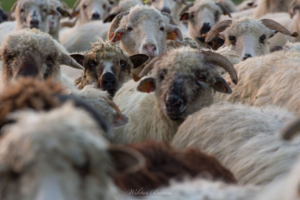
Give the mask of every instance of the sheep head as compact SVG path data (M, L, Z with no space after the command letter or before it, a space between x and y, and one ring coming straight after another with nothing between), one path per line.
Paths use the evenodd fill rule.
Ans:
M183 38L182 34L178 26L174 22L171 16L167 14L163 14L155 9L148 6L142 6L138 5L132 8L131 8L130 12L124 13L120 13L113 21L108 32L107 39L111 41L116 42L120 41L120 45L122 49L126 51L129 55L140 54L146 54L153 57L158 55L166 51L166 40L169 39L175 40L181 42Z
M291 33L284 27L278 23L272 20L266 19L259 20L247 17L246 18L242 18L235 21L230 20L226 20L221 22L213 27L206 37L206 42L210 42L222 32L222 36L225 40L224 46L228 46L232 45L234 50L238 53L243 60L252 57L268 54L269 52L268 39L274 36L277 32L294 37L298 37L298 33Z
M180 14L180 20L183 21L188 20L188 23L189 35L200 44L204 43L205 37L205 36L216 23L218 23L219 19L222 14L226 15L226 14L230 16L230 9L225 5L221 3L216 3L216 1L212 0L201 0L203 1L199 1L194 4L190 4L188 5L184 8L183 9Z
M171 50L153 59L144 69L140 74L140 78L144 76L152 69L151 76L141 80L137 89L139 92L155 92L156 99L159 106L163 113L172 120L176 120L183 119L198 110L213 103L214 101L214 94L216 91L224 93L231 93L230 87L222 77L217 67L223 67L231 76L233 83L237 84L238 79L235 70L230 62L219 54L207 51L200 51L196 49L186 48L181 48L179 49Z
M76 54L70 55L85 68L82 76L75 80L75 85L80 89L87 85L92 85L103 90L108 92L112 98L115 93L122 85L122 84L130 79L131 71L133 68L137 68L145 62L149 60L149 57L146 55L136 55L129 57L120 47L115 44L111 42L104 42L100 38L96 43L92 44L92 50L88 51L83 54Z
M72 16L74 17L78 16L78 25L80 25L90 21L97 20L104 20L107 15L111 7L111 5L109 1L107 0L77 0L73 7L73 11Z
M16 200L20 199L27 200L54 199L58 200L69 199L77 200L82 199L97 200L101 199L106 200L114 200L119 199L116 189L112 183L111 177L115 172L126 173L134 172L144 165L143 157L137 152L130 150L119 148L113 148L109 149L108 143L101 135L104 131L99 129L95 121L83 110L74 108L70 102L60 108L47 112L36 113L30 111L18 112L10 117L16 121L16 124L6 128L6 132L2 137L0 150L1 154L0 169L1 178L0 183L0 194L2 198L9 200Z
M51 77L56 80L58 80L60 76L60 64L64 64L79 69L84 69L78 63L69 56L60 51L56 46L56 42L52 39L50 35L36 30L24 29L13 33L8 36L2 45L0 53L2 61L3 61L1 75L2 87L8 83L12 79L19 77L26 76L30 76L38 78L42 80L46 78Z

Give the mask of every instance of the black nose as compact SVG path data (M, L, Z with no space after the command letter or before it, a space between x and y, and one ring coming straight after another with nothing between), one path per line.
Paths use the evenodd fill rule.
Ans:
M165 108L168 115L172 120L176 120L180 118L184 110L184 100L182 98L175 96L172 97L167 99L166 102L166 106Z
M33 28L38 28L39 26L39 21L37 20L31 20L30 22L30 26L31 30Z
M161 10L161 12L165 12L166 13L171 14L171 10L169 8L165 7Z
M98 13L94 13L92 16L92 20L100 20L100 14Z
M115 75L111 73L105 73L102 77L102 82L101 86L103 90L115 90L117 86L117 81Z
M17 77L37 77L38 75L38 71L36 67L32 66L22 66L22 67L17 74Z
M253 56L249 54L245 54L243 58L243 60L245 60Z
M200 31L200 35L204 34L210 31L211 28L210 23L204 23Z

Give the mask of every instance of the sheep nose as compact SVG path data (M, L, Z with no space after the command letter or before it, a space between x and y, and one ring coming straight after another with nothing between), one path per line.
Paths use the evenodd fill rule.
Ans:
M165 12L166 13L171 14L171 12L170 8L164 7L161 11L161 12Z
M184 100L181 98L176 96L172 96L172 97L167 98L165 108L166 112L170 118L170 119L175 120L180 118L184 111L185 107Z
M92 20L100 20L100 14L98 13L93 13L92 16Z
M33 28L39 28L39 21L37 20L31 20L30 22L30 26L31 30Z
M243 58L243 60L245 60L253 56L249 54L245 54Z
M204 23L200 31L200 35L204 34L210 31L211 28L210 23Z
M152 44L144 44L143 47L144 53L150 56L155 56L155 53L157 49L156 45Z
M103 90L107 90L116 89L117 81L115 75L113 73L107 72L109 73L105 73L102 77L102 81L101 85Z

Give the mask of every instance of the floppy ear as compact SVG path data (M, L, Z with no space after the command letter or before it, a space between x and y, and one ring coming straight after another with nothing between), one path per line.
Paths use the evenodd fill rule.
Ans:
M108 150L108 152L114 165L117 172L120 173L133 173L145 167L145 158L137 151L131 148L123 146L117 145L111 145Z
M141 81L137 88L138 91L141 92L145 92L143 93L148 92L146 93L154 92L156 88L156 86L154 78L150 77L146 78L142 80Z
M171 24L168 24L167 35L167 40L174 40L178 42L182 42L183 40L183 36L181 31L179 27Z
M183 13L180 17L180 21L185 21L189 19L189 13Z
M213 86L213 88L214 90L219 92L222 93L231 94L232 92L231 88L229 86L226 82L222 77L215 77L216 81Z
M85 58L84 55L80 54L71 54L70 57L72 57L75 61L76 59L76 62L80 64L82 66L83 66L84 58Z

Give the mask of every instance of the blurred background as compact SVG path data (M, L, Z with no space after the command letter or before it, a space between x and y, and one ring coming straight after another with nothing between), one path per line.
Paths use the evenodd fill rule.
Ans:
M12 6L16 0L0 0L1 4L1 6L5 11L9 11ZM69 5L70 9L76 1L77 0L63 0ZM234 3L239 3L243 1L244 0L233 0Z

